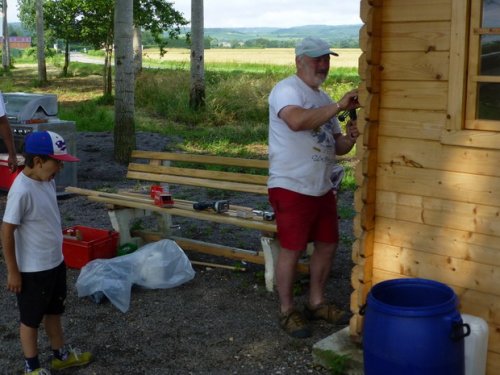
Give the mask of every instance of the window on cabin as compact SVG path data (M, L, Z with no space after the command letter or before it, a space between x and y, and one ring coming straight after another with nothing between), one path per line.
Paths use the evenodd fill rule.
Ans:
M465 129L476 130L500 131L500 0L472 0L470 16L470 35L467 92L466 116Z

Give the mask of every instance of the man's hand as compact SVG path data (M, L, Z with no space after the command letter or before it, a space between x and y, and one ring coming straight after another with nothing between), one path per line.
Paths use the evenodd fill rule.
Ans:
M341 110L347 110L356 109L360 107L360 104L358 100L358 89L355 89L348 92L337 102Z
M355 143L360 134L359 130L357 126L357 121L350 120L346 125L346 136L351 142L353 144Z
M8 166L11 172L14 173L17 169L18 166L17 161L17 156L15 155L9 155L8 160Z

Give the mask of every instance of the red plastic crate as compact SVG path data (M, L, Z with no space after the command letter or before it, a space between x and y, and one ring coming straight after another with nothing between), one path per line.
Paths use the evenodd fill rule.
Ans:
M98 229L82 226L73 226L63 230L64 239L63 240L63 254L66 265L71 268L80 269L90 261L99 258L111 258L116 256L119 239L119 233L115 231ZM79 232L80 239L68 235L72 233Z

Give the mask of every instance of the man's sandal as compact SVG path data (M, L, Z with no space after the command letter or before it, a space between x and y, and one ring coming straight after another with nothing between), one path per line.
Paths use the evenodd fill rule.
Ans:
M306 338L311 336L311 330L308 322L304 315L299 311L294 309L290 311L279 316L279 321L281 328L291 336L297 338Z
M332 304L327 304L323 303L315 307L311 307L307 304L305 304L304 311L306 317L310 320L323 320L329 323L339 325L345 325L349 323L349 318L347 313L336 306Z

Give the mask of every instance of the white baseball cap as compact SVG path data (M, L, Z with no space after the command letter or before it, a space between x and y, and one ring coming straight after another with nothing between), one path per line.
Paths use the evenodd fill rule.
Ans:
M328 43L320 38L306 37L296 45L295 52L296 56L305 55L314 58L321 56L330 54L335 56L339 55L335 52L331 51Z

